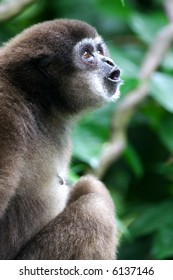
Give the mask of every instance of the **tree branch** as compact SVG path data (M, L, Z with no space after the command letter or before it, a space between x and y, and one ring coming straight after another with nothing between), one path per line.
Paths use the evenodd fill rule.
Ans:
M164 5L167 16L169 18L170 22L173 22L173 0L165 0L165 1Z
M141 70L139 76L142 79L146 79L151 77L152 73L156 70L160 63L160 62L162 59L167 50L170 46L172 42L173 38L173 23L170 23L169 25L162 29L156 37L156 38L153 44L149 50L141 68Z
M36 1L37 0L10 0L5 2L1 4L0 5L0 22L2 22L9 19L18 14L22 11L29 5Z

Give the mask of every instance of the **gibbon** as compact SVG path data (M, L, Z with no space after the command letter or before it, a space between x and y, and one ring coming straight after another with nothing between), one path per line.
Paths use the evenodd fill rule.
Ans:
M120 77L120 71L111 58L104 42L95 29L86 23L80 21L63 19L50 21L39 24L27 29L0 48L0 259L114 259L117 246L116 224L113 203L109 193L103 183L91 175L82 176L79 181L71 187L67 186L66 181L71 151L70 137L71 127L78 115L90 109L99 107L106 103L116 99L119 93Z

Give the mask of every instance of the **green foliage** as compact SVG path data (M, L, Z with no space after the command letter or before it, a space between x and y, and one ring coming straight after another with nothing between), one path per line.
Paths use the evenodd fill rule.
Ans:
M127 130L127 146L120 158L113 163L106 172L103 179L110 191L116 205L118 222L121 238L118 259L173 259L173 221L172 217L173 209L173 117L173 53L171 48L165 55L156 73L153 74L149 95L136 110ZM87 0L83 1L79 0L37 0L39 1L17 16L1 24L0 29L0 42L2 43L25 28L40 21L63 17L85 20L96 27L106 40L113 58L122 70L122 76L124 83L120 99L138 86L138 73L147 51L158 32L169 22L163 10L163 0ZM110 140L112 116L117 104L111 104L92 113L85 115L73 130L73 142L74 146L72 163L69 178L72 182L78 179L83 174L98 167L100 157L106 144Z
M153 13L144 14L137 12L132 12L130 18L130 25L133 30L141 40L147 44L151 44L152 43L155 36L160 29L168 22L165 17L163 13L164 12L158 11L156 13L152 12Z
M159 135L160 138L164 144L171 153L173 152L173 140L172 142L173 136L173 117L169 115L165 117L162 122L160 126Z
M111 105L91 113L90 114L85 116L74 129L73 135L74 149L73 153L76 158L84 162L89 166L93 168L97 168L100 156L101 156L103 145L109 138L110 123L111 117L111 113L115 106Z
M172 75L170 75L162 73L155 73L155 75L153 75L152 85L151 96L162 106L168 111L172 113L173 113L173 95L171 89L172 87L173 89L173 82Z
M148 205L144 212L140 215L140 218L135 219L135 221L130 225L129 229L134 238L135 238L147 235L151 235L153 240L153 245L150 253L151 253L154 258L159 259L171 257L173 254L173 236L172 231L173 223L172 216L173 202L172 200L168 201L154 205Z

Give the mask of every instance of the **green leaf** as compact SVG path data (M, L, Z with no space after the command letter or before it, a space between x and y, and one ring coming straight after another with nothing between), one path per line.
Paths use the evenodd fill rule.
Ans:
M122 6L125 7L125 0L121 0Z
M169 222L171 223L165 224L164 223L164 227L160 228L160 229L157 233L154 239L152 251L154 258L158 259L162 259L166 258L173 257L173 220Z
M143 174L143 168L142 163L137 153L134 148L130 145L128 145L125 150L123 156L124 154L124 157L128 164L131 168L137 177L141 177Z
M111 56L114 60L120 69L123 69L122 74L122 76L136 78L138 74L139 68L132 58L132 54L129 55L129 51L125 50L122 50L110 44L109 47L109 51L110 49Z
M150 44L152 43L154 38L156 35L160 30L163 27L167 24L167 20L163 13L155 13L145 14L134 12L131 14L130 23L131 27L133 30L145 43Z
M121 102L121 97L122 97L126 95L130 93L129 92L133 90L137 87L138 83L138 80L134 78L125 78L125 80L124 82L122 78L123 84L121 85L120 92L120 99L118 101L120 100Z
M172 223L173 203L172 199L171 201L166 201L162 203L154 205L148 206L148 209L145 209L145 212L141 215L130 225L129 229L132 235L136 237L142 236L148 234L150 234L154 232L159 231L164 228L166 224Z
M113 104L112 104L108 106L89 114L83 118L80 122L75 128L73 132L73 155L79 159L90 165L92 168L96 168L98 164L98 161L102 151L103 145L108 139L109 138L110 118L115 105Z
M125 6L124 4L124 0L116 0L118 1L112 0L107 0L109 1L102 0L98 0L98 4L100 8L104 13L108 13L111 17L111 15L115 17L116 15L116 19L123 18L123 19L128 17L130 11L130 7L126 4Z
M163 107L168 111L172 113L173 113L173 77L170 75L165 74L161 73L155 73L153 76L152 80L151 91L150 93L153 98Z
M171 48L165 55L165 56L162 63L163 68L167 70L168 71L173 71L173 48Z
M163 176L169 180L171 180L172 183L173 179L173 163L157 163L159 164L155 164L155 166L154 170L155 170L157 174L159 174ZM173 186L171 183L169 186L169 193L172 194L173 194Z
M158 132L160 137L160 138L164 144L170 152L173 152L173 115L169 115L169 117L166 117L162 122L160 126L160 128Z
M74 132L73 135L74 148L73 153L74 156L90 165L90 166L94 168L97 167L98 161L99 156L101 151L102 145L102 141L97 135L94 131L94 127L91 128L93 129L88 129L87 127L83 125L84 126L77 126L77 127Z

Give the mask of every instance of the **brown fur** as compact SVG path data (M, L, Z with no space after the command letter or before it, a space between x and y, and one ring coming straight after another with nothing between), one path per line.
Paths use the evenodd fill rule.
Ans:
M61 183L66 179L68 166L70 159L70 145L69 136L71 123L77 114L86 109L103 103L103 96L99 96L89 87L91 75L95 75L96 80L101 80L97 69L87 69L77 70L74 61L79 50L78 42L86 38L94 40L99 36L93 27L81 22L70 20L56 20L37 25L23 32L0 49L0 259L114 259L117 242L113 203L108 192L102 183L94 177L88 176L82 177L70 190L66 185ZM72 51L77 44L75 53Z

